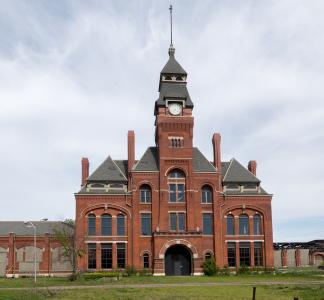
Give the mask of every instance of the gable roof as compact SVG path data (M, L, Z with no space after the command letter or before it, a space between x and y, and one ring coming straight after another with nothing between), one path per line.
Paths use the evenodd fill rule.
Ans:
M198 148L194 147L193 150L193 170L196 172L216 172L216 169L208 160L200 151Z
M109 155L108 157L93 173L89 176L88 181L127 181L127 178L123 172L118 165L119 164L122 168L122 163L118 162L118 164L113 161ZM123 168L125 172L125 168L123 167Z
M33 228L25 226L24 221L0 221L0 236L5 236L12 232L16 235L25 236L33 236L34 233ZM60 230L64 229L65 230L73 232L73 228L63 222L59 221L31 221L36 227L36 236L42 236L46 233L53 234L55 230Z
M236 159L232 158L228 166L225 174L223 177L223 182L228 182L228 183L232 182L243 183L260 183L260 180L255 176L247 169L240 164ZM226 165L224 165L225 169Z
M133 168L133 171L159 171L159 159L158 148L156 147L149 147L146 151L142 157L136 164Z
M119 168L123 174L127 179L128 175L128 160L114 160L115 163Z

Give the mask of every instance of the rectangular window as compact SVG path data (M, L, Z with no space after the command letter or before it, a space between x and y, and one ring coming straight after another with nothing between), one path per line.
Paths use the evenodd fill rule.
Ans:
M176 231L177 229L177 214L175 213L170 213L169 218L170 216L170 230L172 231Z
M149 256L146 252L146 254L144 254L143 259L143 265L144 269L148 269L149 267Z
M235 243L231 242L227 243L227 249L228 263L228 267L235 267L236 265L236 247Z
M206 235L212 235L213 233L213 229L212 214L210 213L204 213L203 216L203 234Z
M125 243L117 243L117 268L119 268L124 269L126 265L126 247Z
M141 203L151 203L151 190L147 188L143 189L141 189L140 192L140 199Z
M176 185L177 184L169 184L169 201L172 202L176 202L177 200Z
M96 269L96 244L92 243L90 244L88 244L88 269Z
M185 185L183 184L179 184L177 185L178 187L178 197L177 201L180 202L184 202L185 200Z
M101 244L101 268L106 269L111 269L112 267L112 244L110 243L106 243L108 244Z
M149 213L142 213L141 216L141 234L146 236L151 235L151 214Z
M126 235L125 234L125 216L123 215L118 215L117 218L117 235L122 236Z
M254 245L254 264L256 267L263 266L263 262L262 247L262 243L260 242L255 242Z
M88 235L96 235L96 217L94 216L90 216L92 217L88 217Z
M229 235L234 235L234 217L232 215L228 215L226 219L227 225L227 229L226 234Z
M178 216L178 230L181 231L185 231L185 213L179 213Z
M240 267L247 266L245 267L250 266L250 243L248 242L242 242L239 244L240 256Z

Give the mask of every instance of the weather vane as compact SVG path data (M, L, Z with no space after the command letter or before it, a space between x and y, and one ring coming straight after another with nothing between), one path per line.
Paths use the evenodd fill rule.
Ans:
M170 1L170 8L169 6L170 14L170 22L171 28L170 26L171 34L171 43L170 45L172 48L173 44L173 38L172 33L173 35L172 28L172 14L173 8L171 2L171 0Z

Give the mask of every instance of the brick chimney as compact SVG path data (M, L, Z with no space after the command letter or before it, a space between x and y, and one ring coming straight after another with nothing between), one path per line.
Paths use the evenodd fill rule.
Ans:
M213 147L214 165L216 169L220 171L221 169L221 150L220 146L221 142L221 135L218 133L214 133L212 140Z
M81 161L82 169L82 175L81 186L85 185L86 181L89 176L89 162L88 158L83 157Z
M134 131L130 130L129 132L128 130L128 172L130 172L130 171L134 165L135 159L135 135Z
M252 161L249 161L248 165L248 169L255 177L256 175L257 162L255 160L251 160Z

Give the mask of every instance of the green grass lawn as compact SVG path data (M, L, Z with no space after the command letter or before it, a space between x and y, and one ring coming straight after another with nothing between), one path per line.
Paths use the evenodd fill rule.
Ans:
M52 290L46 289L41 290L37 289L33 290L6 290L6 288L35 287L34 283L32 278L24 278L14 279L0 278L0 300L5 299L13 299L17 300L28 299L42 300L49 299L91 299L168 299L172 298L177 299L252 299L252 286L243 285L244 283L273 282L271 285L257 285L257 299L292 299L297 296L300 299L324 300L324 271L319 271L311 269L305 270L286 270L278 274L241 275L219 276L209 277L205 276L185 277L168 277L138 276L122 277L119 281L114 281L109 278L103 278L95 280L85 280L81 278L75 281L71 282L66 278L45 278L39 277L37 283L37 287L74 286L74 285L85 286L104 285L104 287L67 290L62 290L56 289ZM143 288L139 286L135 287L118 288L116 285L156 284L209 283L209 282L228 283L242 283L242 285L228 286L177 286L151 287ZM281 283L284 282L294 283L303 282L303 285L276 285L275 282ZM308 281L321 281L315 285L307 284Z
M175 287L145 288L125 288L121 289L110 287L103 289L95 289L73 290L64 291L60 290L52 291L0 291L0 299L13 300L41 300L50 299L54 300L58 299L65 300L88 299L86 300L99 299L139 299L143 300L148 299L252 299L252 287L240 286L214 286L212 287ZM283 286L273 285L271 286L258 286L256 292L257 299L282 300L286 299L292 300L294 296L304 300L324 300L324 285L312 286Z
M137 276L123 277L116 282L109 278L105 279L105 278L94 280L85 280L81 278L75 281L71 282L66 278L56 278L38 277L36 286L41 287L47 286L76 285L100 285L105 284L109 285L120 284L133 284L168 283L188 283L211 282L242 282L279 281L287 281L291 282L302 281L320 280L324 282L324 271L319 272L277 274L275 275L269 274L249 275L245 275L215 276L211 277L205 276L195 276L183 277L167 276L163 277L149 276ZM0 278L0 288L12 287L35 287L33 278L20 278L16 279L12 278Z

